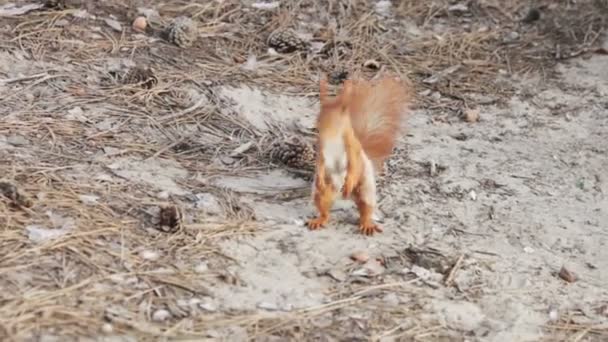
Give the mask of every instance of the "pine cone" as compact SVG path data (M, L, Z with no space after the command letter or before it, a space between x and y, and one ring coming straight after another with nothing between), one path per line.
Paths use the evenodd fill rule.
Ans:
M334 53L339 57L343 57L351 53L352 48L352 44L350 42L342 40L331 40L324 45L319 53L319 54L325 58L328 58L334 55Z
M154 87L158 82L157 78L154 74L152 69L148 68L135 67L131 69L123 76L122 81L125 84L141 84L141 86L147 89Z
M294 31L289 29L287 30L276 30L271 33L268 38L267 41L268 46L274 49L280 53L289 53L297 51L306 51L309 47L309 43L300 38Z
M165 29L164 34L166 39L170 42L182 48L189 47L193 44L196 38L197 34L197 28L193 20L184 16L175 18L171 24Z
M278 162L295 169L302 169L309 170L314 169L315 157L315 152L313 147L308 143L300 139L295 138L285 142L277 142L272 145L270 149L270 157L273 161Z

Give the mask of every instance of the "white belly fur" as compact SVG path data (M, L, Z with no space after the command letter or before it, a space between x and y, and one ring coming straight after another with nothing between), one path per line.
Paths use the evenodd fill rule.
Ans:
M322 153L323 154L326 172L335 188L340 191L344 183L347 171L347 158L344 143L340 136L325 142ZM363 199L368 205L375 206L376 202L376 195L375 172L372 162L362 150L361 155L363 166L364 179L360 189ZM314 181L313 186L314 189Z
M335 188L339 190L343 186L346 175L347 167L347 159L344 142L340 135L325 142L322 153L323 155L326 172Z

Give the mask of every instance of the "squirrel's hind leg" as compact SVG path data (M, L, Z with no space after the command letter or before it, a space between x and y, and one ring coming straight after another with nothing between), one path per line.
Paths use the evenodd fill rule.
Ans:
M375 175L373 167L369 159L365 156L364 161L364 167L363 174L360 185L354 195L354 199L359 212L359 228L361 232L366 235L372 235L377 232L382 232L382 228L373 222L373 214L376 204L376 192Z
M314 202L319 214L317 217L308 221L307 225L310 230L317 230L324 226L328 222L329 218L329 214L335 198L336 194L336 190L332 184L328 184L322 188L316 187L314 189Z

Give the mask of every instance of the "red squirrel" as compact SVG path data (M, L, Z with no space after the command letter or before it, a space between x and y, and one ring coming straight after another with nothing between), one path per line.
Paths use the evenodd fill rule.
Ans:
M320 82L320 110L317 120L317 152L316 169L313 184L313 200L318 212L318 216L308 221L307 225L310 230L317 230L326 225L329 220L329 213L339 190L344 198L352 198L357 206L359 214L359 231L367 236L384 230L373 221L372 217L376 204L376 188L375 175L382 171L385 160L390 156L403 123L407 116L412 95L412 91L408 84L393 77L385 77L376 81L356 80L346 80L337 96L330 98L327 93L327 79L323 76Z

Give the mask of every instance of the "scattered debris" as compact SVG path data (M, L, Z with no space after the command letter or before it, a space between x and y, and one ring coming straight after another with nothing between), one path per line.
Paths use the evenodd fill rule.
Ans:
M28 233L28 237L32 242L37 243L41 243L57 239L69 233L71 229L67 228L55 229L50 229L37 225L29 225L25 227L25 228Z
M405 254L414 264L427 269L431 269L441 274L445 274L452 269L453 265L455 264L454 259L435 249L429 248L422 249L410 246L411 247L406 248L404 252Z
M257 2L252 4L251 7L258 9L265 10L270 10L278 8L280 6L280 2L278 1L274 1L272 2Z
M255 71L257 68L258 63L257 62L257 57L253 54L249 56L245 62L241 67L244 70L251 71Z
M448 7L448 11L450 12L459 13L464 13L469 11L469 9L467 5L463 3L457 3L459 4L455 4Z
M109 334L115 331L112 324L110 323L104 323L101 328L101 331L104 333Z
M230 157L236 157L246 152L251 149L254 145L255 144L251 141L248 142L241 145L235 149L230 153Z
M377 70L380 69L380 64L378 61L371 59L366 61L365 61L363 65L365 67L373 70Z
M272 143L268 150L268 156L272 161L297 169L309 170L314 169L314 166L316 155L315 151L312 145L303 139L297 136L292 136L291 138L278 140Z
M330 269L328 270L322 271L320 275L325 275L339 282L344 282L348 277L346 273L341 270L337 269Z
M464 258L464 254L462 254L457 260L456 262L445 279L445 285L450 287L453 282L457 271L458 271L462 264Z
M228 270L225 270L219 274L218 277L219 279L227 284L231 285L238 286L242 285L242 281L232 272Z
M113 19L107 18L105 18L104 21L109 27L118 32L122 32L122 25L117 21Z
M12 205L29 208L33 206L33 202L28 195L18 189L16 185L10 182L6 181L0 181L0 195L10 200Z
M574 273L573 273L564 266L563 265L559 272L559 277L564 280L571 283L576 281L578 279L577 278Z
M159 309L155 311L152 316L152 320L158 322L162 322L167 320L171 318L171 313L167 310L163 309Z
M150 89L158 83L158 79L155 75L153 69L148 67L135 67L130 69L126 72L122 78L122 83L132 85L141 85L143 88Z
M557 322L559 319L559 314L557 308L553 306L552 305L549 309L549 314L548 312L549 318L549 320L553 322Z
M539 9L537 8L531 8L527 13L525 17L522 20L523 23L528 24L532 23L539 20L541 17L541 13Z
M197 265L196 264L195 269L194 267L195 272L200 273L205 273L209 270L207 262L202 262Z
M350 257L352 260L361 263L366 263L369 259L370 258L368 253L363 251L357 251L353 253L352 253Z
M348 77L349 73L345 70L333 70L329 75L328 79L328 83L334 85L339 85L343 83Z
M23 15L35 10L43 8L46 4L29 4L19 7L13 3L9 3L2 6L0 6L0 17L7 17Z
M161 231L166 232L174 232L180 229L182 224L182 220L183 218L182 213L177 206L167 206L165 207L161 207L159 215L159 226Z
M453 66L452 66L445 69L423 80L422 82L428 84L434 84L440 81L459 70L462 66L463 65L458 64Z
M149 250L145 250L141 252L140 255L143 259L152 261L157 260L160 256L160 254L158 252Z
M146 17L142 16L138 16L133 22L132 27L134 31L139 32L145 32L147 25L147 21Z
M385 269L379 261L375 259L369 259L363 266L363 267L352 272L352 275L357 276L370 277L374 277L384 273Z
M279 53L291 53L297 51L305 51L309 49L310 44L306 41L300 38L293 30L289 29L280 29L272 32L268 37L267 41L267 45L275 50Z
M437 165L436 163L432 158L429 162L429 174L432 178L433 177L437 175Z
M209 312L215 312L219 309L218 308L217 304L215 304L212 298L206 297L202 299L198 305L201 309L206 311Z
M174 19L167 27L163 33L164 37L170 42L182 48L186 48L192 46L197 37L197 28L194 21L187 17L181 16Z
M477 108L473 109L466 109L464 113L464 120L467 122L471 123L478 122L479 120L480 114L480 110Z
M382 16L389 16L391 12L391 9L392 5L391 1L385 0L380 0L382 1L378 1L375 5L375 12Z
M477 199L477 193L473 190L472 189L469 193L469 198L470 196L471 200L476 201Z
M270 311L276 311L279 309L277 305L273 303L267 302L261 302L257 304L257 307L260 309Z
M99 199L99 197L94 195L79 195L79 199L83 204L92 205L97 204L97 202Z
M62 10L67 8L66 0L45 0L44 3L44 9L58 10Z

